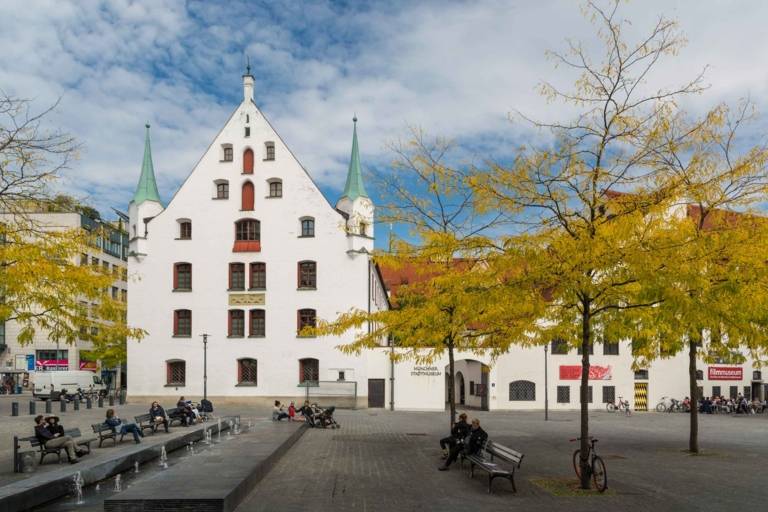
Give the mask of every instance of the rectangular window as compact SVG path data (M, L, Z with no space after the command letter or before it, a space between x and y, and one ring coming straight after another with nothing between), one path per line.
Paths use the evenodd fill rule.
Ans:
M648 380L649 378L649 370L647 369L642 369L634 372L634 379L637 380Z
M470 380L469 391L470 396L474 396L475 394L475 382Z
M185 386L185 361L171 361L166 363L167 367L167 385L172 386Z
M110 265L108 261L102 261L102 264L103 270L105 274L109 274L110 269Z
M245 137L250 137L250 127L245 127Z
M301 237L315 237L314 228L314 219L302 219L301 224Z
M588 386L588 398L587 402L591 404L592 402L593 404L593 388L592 386Z
M230 263L229 268L229 290L245 290L245 263Z
M298 287L306 289L316 289L316 262L299 262L299 280Z
M559 355L568 354L568 347L567 343L563 340L559 339L556 339L551 342L551 353L554 355Z
M738 386L730 386L729 393L731 399L736 399L738 395Z
M180 222L180 239L191 239L192 235L192 222Z
M98 267L99 263L100 262L98 258L92 257L91 258L91 265L95 267Z
M257 361L254 359L242 359L238 361L238 384L257 385Z
M557 403L563 403L567 404L570 403L570 386L557 386Z
M615 386L603 386L602 391L602 403L615 403Z
M266 152L266 156L265 160L275 160L275 146L273 142L266 142L265 145Z
M603 355L619 355L619 343L612 343L604 342L603 345Z
M302 309L298 311L298 331L300 332L303 328L308 327L316 327L316 313L314 309Z
M592 355L594 354L594 344L590 344L589 347L589 354ZM578 355L582 355L583 351L582 352L582 347L580 344L577 348L577 353Z
M269 197L282 197L282 182L278 181L273 181L269 183Z
M117 287L113 286L111 288L111 295L113 300L118 300L119 295L118 294L119 291Z
M82 253L80 257L80 266L87 266L88 262L88 255L84 253Z
M127 302L127 290L121 290L121 299L123 302Z
M229 337L244 337L244 314L243 310L229 310Z
M226 146L228 147L224 147L224 161L229 162L233 161L233 148L230 146Z
M176 310L174 313L175 316L174 321L174 335L187 337L191 336L191 326L192 318L190 310Z
M250 289L257 290L262 290L266 289L266 263L256 262L258 263L251 263L250 267L251 271L250 284Z
M751 387L749 386L744 386L744 390L743 395L746 400L751 401Z
M299 361L300 379L300 383L313 382L319 381L319 361L316 359L308 358L306 359L302 359Z
M340 381L345 381L345 371L341 370L338 371L338 376L337 380Z
M250 310L250 337L265 337L265 310L260 309Z
M216 199L228 199L229 191L229 187L227 182L216 183L216 194L217 192Z
M192 278L191 274L192 270L191 264L185 263L176 263L175 268L174 290L191 290L192 286L191 287Z
M713 386L712 389L712 396L720 396L721 394L721 387L719 386Z

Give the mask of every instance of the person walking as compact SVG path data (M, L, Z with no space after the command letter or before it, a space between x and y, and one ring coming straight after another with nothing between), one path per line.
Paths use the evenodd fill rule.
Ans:
M70 464L74 464L79 462L77 455L77 448L73 439L69 436L62 435L59 433L52 433L49 429L49 425L43 415L39 415L35 417L35 436L45 448L56 448L63 447L66 451Z

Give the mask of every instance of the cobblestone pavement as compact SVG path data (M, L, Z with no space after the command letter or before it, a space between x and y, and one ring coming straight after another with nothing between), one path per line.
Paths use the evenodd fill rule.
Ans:
M592 433L599 438L598 451L606 460L610 489L616 494L592 497L556 497L530 482L536 478L574 478L570 457L575 447L568 439L578 435L578 413L556 413L545 423L541 413L475 413L491 437L526 454L516 480L519 492L515 495L505 480L496 480L492 496L487 494L487 479L479 472L473 481L456 465L446 473L435 470L441 461L438 440L447 428L447 413L413 413L363 410L336 412L343 427L339 430L309 430L247 498L237 511L388 511L463 510L590 511L597 510L668 511L720 511L765 509L764 487L768 457L768 445L765 441L768 416L703 416L701 423L703 456L686 455L688 417L683 414L636 414L630 417L602 412L592 413Z

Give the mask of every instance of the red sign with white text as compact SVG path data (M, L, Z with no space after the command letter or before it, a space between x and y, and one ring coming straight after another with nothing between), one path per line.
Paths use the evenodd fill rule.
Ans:
M582 365L561 365L559 368L559 376L560 380L578 380L581 378L582 370ZM589 380L612 380L612 368L610 365L606 366L602 366L590 365L589 372Z
M708 369L708 380L724 380L728 381L743 380L743 369L739 367L730 367L710 366Z

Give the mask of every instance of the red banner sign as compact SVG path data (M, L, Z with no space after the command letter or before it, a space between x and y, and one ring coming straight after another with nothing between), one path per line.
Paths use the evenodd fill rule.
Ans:
M53 359L47 360L37 359L35 362L36 370L68 370L69 363L67 359Z
M559 374L560 380L580 380L582 373L582 365L561 365L559 368ZM589 380L612 380L612 368L610 365L606 366L601 366L591 365L589 369Z
M80 370L84 370L97 371L97 362L95 361L87 361L81 360L80 363Z
M739 367L730 367L710 366L708 369L708 380L717 380L734 381L743 379L743 369Z

